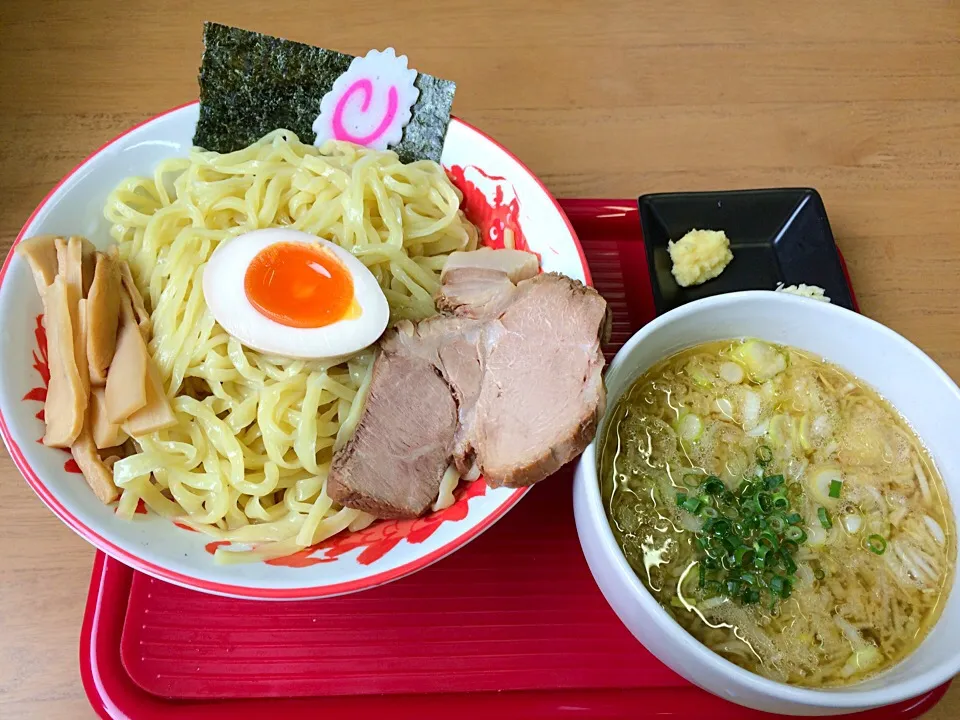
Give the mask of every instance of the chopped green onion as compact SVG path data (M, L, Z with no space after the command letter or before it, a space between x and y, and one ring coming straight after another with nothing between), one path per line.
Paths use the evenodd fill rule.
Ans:
M683 485L676 494L677 506L704 519L701 528L695 535L695 547L698 553L698 583L703 598L723 596L743 604L761 603L776 614L778 602L791 593L797 567L794 556L808 536L801 526L805 518L799 513L791 510L791 504L800 499L802 491L800 483L787 483L781 474L744 477L733 491L718 476L690 473L683 476ZM773 451L764 444L757 448L757 458L763 467L773 460Z
M760 534L758 540L761 544L764 544L774 550L778 549L780 544L776 535L770 531L765 531Z
M791 583L789 579L779 575L775 575L770 582L770 590L775 594L782 598L785 598L789 596L791 592Z
M754 549L755 553L754 567L761 569L765 567L767 555L771 552L770 548L762 545L755 545Z
M824 529L830 529L832 526L832 522L825 508L822 506L818 508L817 512L820 523Z
M773 508L773 497L770 492L762 491L757 494L757 503L761 509L761 512L765 514L770 512Z
M787 539L798 543L802 543L807 539L807 535L803 529L796 526L792 525L786 529L784 534Z
M730 522L728 520L721 518L712 518L706 522L711 526L709 530L711 533L722 538L726 538L730 534L731 528ZM707 524L704 525L704 530L707 531Z
M723 494L726 488L722 481L717 476L710 476L701 484L700 488L704 493L715 496Z
M701 506L701 503L699 499L695 497L686 497L683 501L679 503L680 507L689 512L695 514Z
M839 498L841 492L842 486L842 482L839 480L831 480L829 488L829 496L832 498Z
M886 540L881 536L877 534L869 535L866 540L867 549L876 554L877 555L883 555L887 546Z
M758 463L764 466L770 463L773 458L773 452L768 446L762 445L756 449L756 455Z

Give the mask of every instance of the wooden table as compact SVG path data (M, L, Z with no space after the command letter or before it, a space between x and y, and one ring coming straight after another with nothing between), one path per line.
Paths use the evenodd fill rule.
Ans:
M195 96L202 20L216 20L355 53L392 44L409 54L415 66L459 81L455 112L513 149L558 196L630 197L651 191L810 185L821 190L865 313L907 335L960 381L960 309L955 294L960 272L960 4L949 0L812 0L789 4L736 0L587 2L559 1L444 0L431 12L423 2L344 2L342 11L325 2L81 0L57 3L32 0L0 0L0 249L4 253L29 213L54 183L88 153L129 126ZM0 528L0 718L72 719L92 716L78 677L77 643L93 550L53 517L27 487L4 452L0 450L0 479L4 508ZM960 716L960 682L928 717L943 720Z

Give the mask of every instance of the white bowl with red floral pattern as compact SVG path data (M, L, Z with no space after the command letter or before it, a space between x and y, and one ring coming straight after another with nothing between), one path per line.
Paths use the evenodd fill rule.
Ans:
M215 564L210 538L143 510L130 521L117 517L114 507L102 505L89 489L67 452L42 446L42 413L46 384L46 346L41 305L28 265L12 249L0 272L0 433L18 469L43 502L68 526L104 552L139 571L199 591L238 597L265 599L304 599L331 596L371 588L415 572L446 556L483 532L520 500L526 489L488 488L482 480L461 484L452 507L415 520L378 522L359 532L341 534L287 558L244 564ZM441 163L465 196L463 207L469 218L480 227L485 245L502 246L505 228L512 229L517 240L541 257L542 267L589 283L589 273L578 239L563 212L546 188L520 161L492 139L466 123L453 118L447 133ZM14 242L39 234L84 235L102 248L111 242L102 209L108 193L125 177L150 174L159 161L188 154L199 111L196 102L164 113L130 130L98 150L65 177L36 208Z

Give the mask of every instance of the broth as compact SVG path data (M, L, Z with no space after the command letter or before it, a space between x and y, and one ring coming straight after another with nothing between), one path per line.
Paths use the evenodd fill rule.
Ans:
M836 686L855 682L895 664L918 646L939 616L951 584L956 547L955 524L946 491L933 461L906 421L871 388L843 370L796 349L750 340L709 343L680 352L651 368L619 400L606 427L600 453L601 493L613 533L639 579L680 625L708 647L737 664L770 679L808 687Z

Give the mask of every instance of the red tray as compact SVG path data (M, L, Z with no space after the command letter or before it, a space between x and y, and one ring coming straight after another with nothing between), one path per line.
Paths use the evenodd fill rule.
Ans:
M94 708L103 718L235 720L258 717L319 717L339 712L362 718L388 715L393 720L439 716L443 712L457 718L521 717L696 718L744 720L774 717L738 707L696 688L659 663L621 625L594 584L580 550L573 520L569 470L535 488L524 501L479 540L426 570L381 588L340 598L283 603L234 600L201 594L152 579L97 553L81 636L80 663L84 687ZM570 200L562 203L581 239L597 287L610 303L614 314L613 351L655 314L635 201L631 200ZM937 703L947 689L946 684L913 701L852 716L876 720L916 718Z

